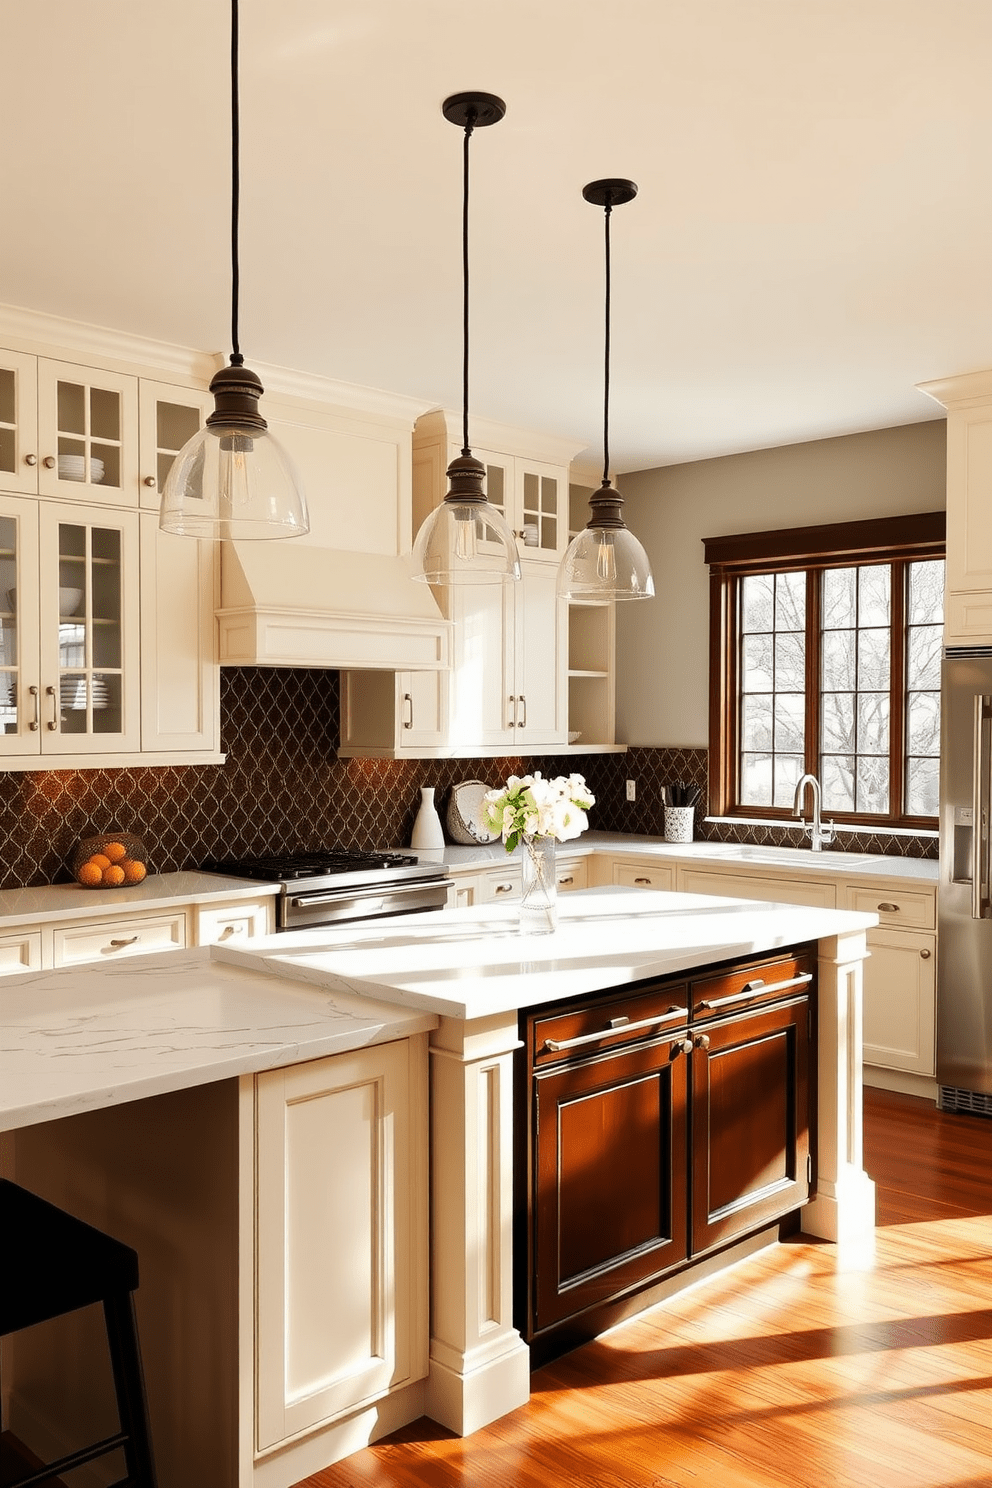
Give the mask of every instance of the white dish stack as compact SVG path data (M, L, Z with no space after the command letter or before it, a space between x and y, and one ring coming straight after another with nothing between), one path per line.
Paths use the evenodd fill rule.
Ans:
M58 459L58 473L61 480L86 481L86 456L77 454L59 454ZM91 483L102 483L105 473L105 461L90 455L89 464L89 479Z

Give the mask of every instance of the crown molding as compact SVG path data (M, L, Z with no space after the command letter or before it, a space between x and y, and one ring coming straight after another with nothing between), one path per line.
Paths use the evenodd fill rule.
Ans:
M947 378L923 382L916 385L920 391L930 396L946 408L985 402L992 398L992 369L967 373Z
M472 447L507 453L555 464L570 464L574 457L588 448L585 441L571 440L509 425L472 414L469 425L470 442ZM430 423L440 431L443 424L447 438L461 440L462 413L436 405L428 405Z

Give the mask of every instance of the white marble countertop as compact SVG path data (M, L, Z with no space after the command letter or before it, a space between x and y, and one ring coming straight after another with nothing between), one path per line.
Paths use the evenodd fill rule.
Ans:
M90 919L97 914L131 913L137 910L162 908L181 903L207 903L217 900L253 899L277 894L279 885L195 871L150 874L140 885L108 889L89 889L75 883L0 890L0 927L5 921L36 924L54 920Z
M747 955L867 928L878 923L878 915L710 896L612 887L571 892L559 899L559 927L553 935L520 936L517 931L518 905L509 903L443 911L436 914L375 921L338 930L311 929L260 938L245 946L214 946L215 956L236 966L279 973L334 992L352 992L460 1019L473 1019Z
M0 981L0 1130L7 1130L68 1115L396 1039L433 1028L438 1020L429 1014L275 977L267 967L242 967L213 958L210 947L153 953L118 963L12 975Z
M808 848L778 848L719 842L696 841L689 844L671 844L658 837L641 837L628 834L587 831L580 838L557 845L560 859L603 852L713 866L722 868L850 877L859 880L898 880L908 887L914 883L925 886L938 884L939 868L938 860L831 851L814 852ZM487 845L446 846L440 859L449 871L464 872L519 861L519 851L508 856L501 842Z

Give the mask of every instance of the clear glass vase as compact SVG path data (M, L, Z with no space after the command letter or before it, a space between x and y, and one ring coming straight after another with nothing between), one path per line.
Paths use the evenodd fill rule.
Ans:
M521 934L548 934L556 931L558 915L557 906L556 842L553 837L524 835L521 840L522 856L522 889L518 927Z

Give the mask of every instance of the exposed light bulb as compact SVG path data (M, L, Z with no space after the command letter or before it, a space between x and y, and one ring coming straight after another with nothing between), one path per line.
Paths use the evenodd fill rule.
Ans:
M597 562L596 566L597 578L604 584L615 585L617 576L616 555L612 531L601 531L598 535Z
M476 512L472 509L455 509L455 552L457 560L470 563L475 560L478 553Z

